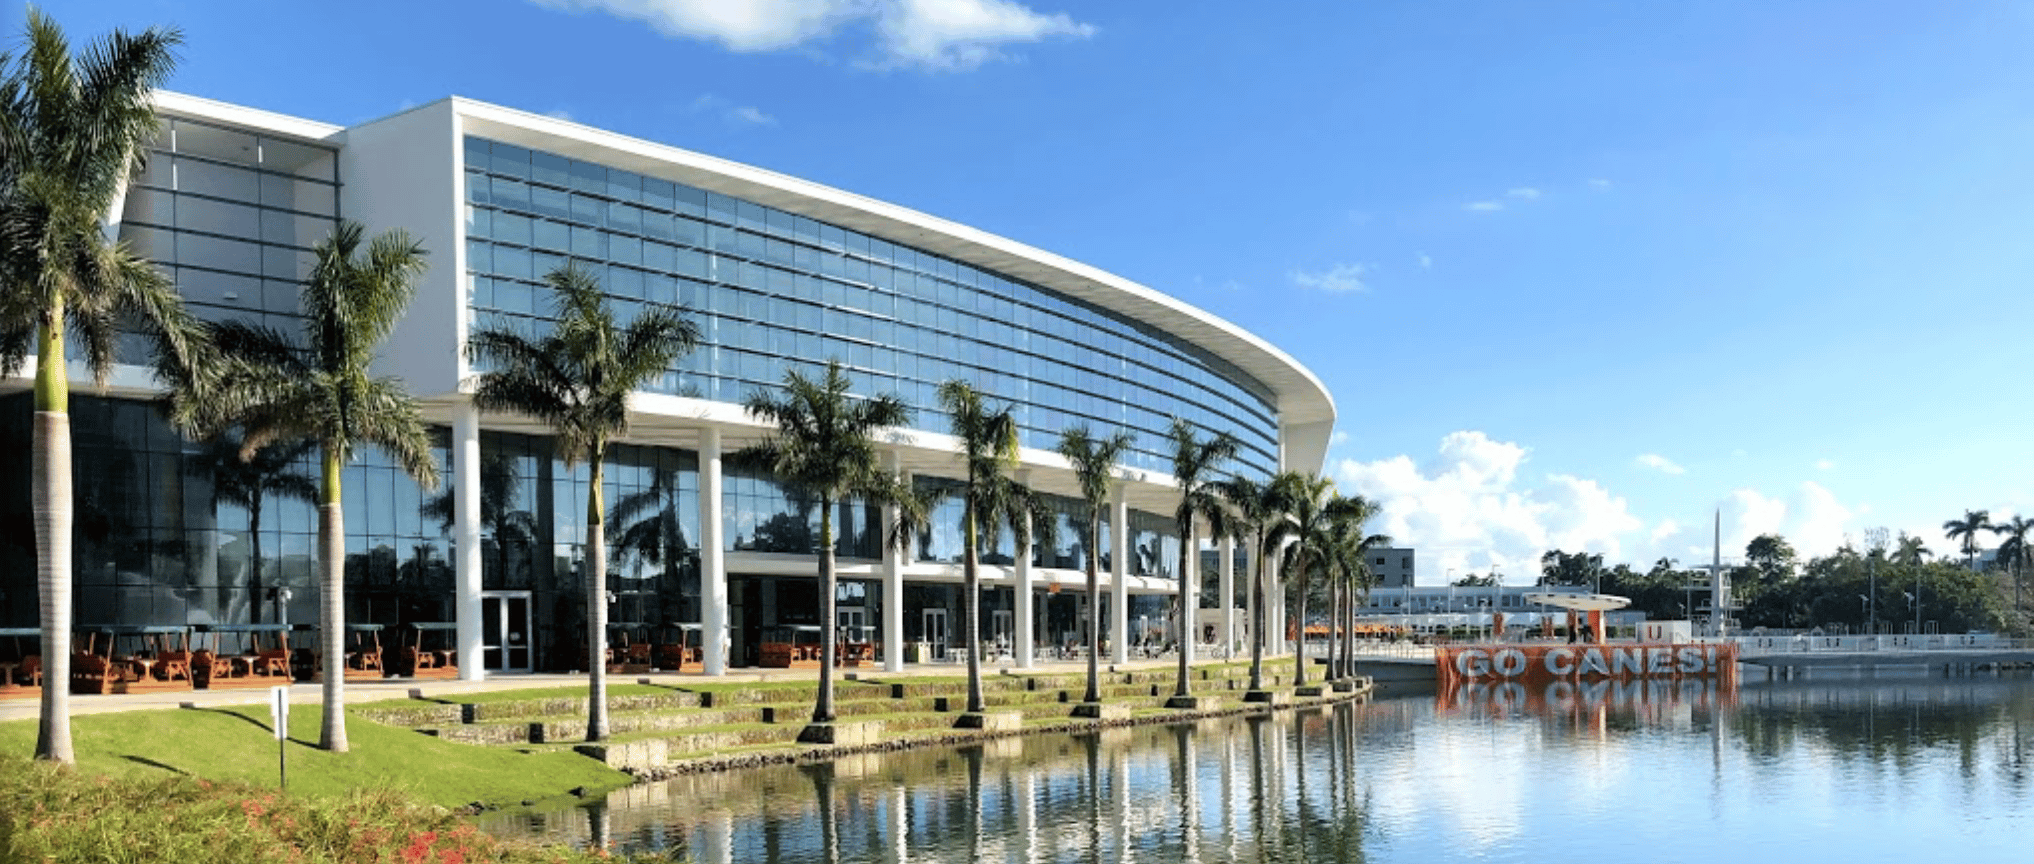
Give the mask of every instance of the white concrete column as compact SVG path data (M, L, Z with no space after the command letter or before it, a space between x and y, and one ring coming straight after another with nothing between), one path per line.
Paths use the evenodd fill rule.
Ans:
M1218 543L1218 598L1222 623L1219 630L1222 645L1216 655L1226 659L1234 658L1236 641L1234 599L1234 557L1235 545L1233 537L1225 536Z
M1118 483L1111 509L1111 547L1112 607L1110 617L1110 637L1112 662L1120 665L1128 662L1128 584L1132 568L1127 485Z
M886 545L883 563L883 575L881 587L883 667L886 672L894 673L902 671L904 662L904 596L903 573L910 551ZM897 476L903 482L909 483L909 476L900 471L898 453L893 450L884 455L885 470ZM893 504L884 507L884 528L887 537L899 517L899 511Z
M698 451L700 534L700 562L703 664L706 675L718 676L726 674L728 663L728 587L726 575L723 530L723 490L721 438L718 428L702 429Z
M468 399L455 409L451 443L453 460L455 607L455 634L461 680L482 680L486 673L483 655L482 589L481 492L480 424L478 408Z

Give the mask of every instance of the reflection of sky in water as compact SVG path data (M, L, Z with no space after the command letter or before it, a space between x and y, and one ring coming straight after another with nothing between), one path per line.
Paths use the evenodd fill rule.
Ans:
M1338 709L1174 727L1140 727L1084 737L1048 736L999 741L970 751L920 751L854 758L827 766L783 767L691 777L624 790L600 807L497 820L494 830L526 830L579 842L606 838L625 848L677 846L699 862L1118 862L1386 862L1600 860L1710 862L1721 860L2001 860L2016 854L2031 821L2028 756L2034 724L2034 686L2025 679L1977 677L1749 681L1736 694L1658 689L1516 699L1450 699L1427 694Z

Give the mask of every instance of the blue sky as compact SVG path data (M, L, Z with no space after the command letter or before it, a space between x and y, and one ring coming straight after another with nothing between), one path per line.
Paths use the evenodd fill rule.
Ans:
M790 173L979 227L1119 273L1213 312L1282 347L1328 383L1342 415L1327 472L1388 508L1375 527L1419 547L1422 583L1493 565L1523 581L1547 547L1603 552L1612 562L1707 558L1710 514L1721 508L1727 556L1759 531L1783 531L1805 552L1826 552L1870 525L1912 531L1950 553L1938 525L1970 508L2033 512L2034 250L2034 6L2019 2L1568 2L1018 3L1007 0L605 0L295 3L242 0L69 0L46 6L75 37L166 22L184 28L188 43L174 90L350 125L453 93L544 113ZM19 34L18 5L0 23Z

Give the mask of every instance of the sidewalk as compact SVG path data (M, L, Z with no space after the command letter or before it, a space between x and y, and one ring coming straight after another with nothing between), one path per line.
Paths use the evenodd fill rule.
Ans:
M415 690L425 699L472 692L588 686L586 674L548 673L498 674L478 682L464 680L388 678L377 681L349 680L345 687L346 703L353 704L409 698ZM216 690L197 690L108 695L71 695L69 702L72 715L135 710L174 709L187 702L199 707L267 704L269 688ZM691 684L815 682L819 669L743 669L712 677L699 672L655 672L644 674L608 674L609 684L642 682L679 688ZM903 676L965 677L965 664L949 662L906 664L901 672L884 672L880 666L837 670L836 682L848 678L891 678ZM1035 662L1029 669L1019 669L1005 659L983 665L984 677L1008 673L1041 674L1085 674L1086 661ZM37 719L40 706L39 698L0 698L0 722ZM317 704L321 699L321 683L298 682L290 687L290 702ZM1101 665L1104 671L1175 667L1177 659L1153 659ZM1196 665L1230 660L1196 660Z

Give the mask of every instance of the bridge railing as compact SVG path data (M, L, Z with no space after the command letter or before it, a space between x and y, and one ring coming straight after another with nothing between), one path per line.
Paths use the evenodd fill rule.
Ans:
M1835 653L1865 653L1878 652L2026 650L2034 647L2034 642L1989 634L1887 634L1882 635L1832 636L1736 636L1725 640L1738 644L1740 657L1782 654L1826 652Z

